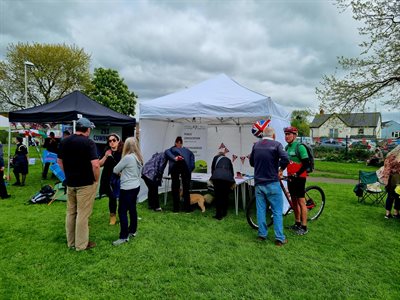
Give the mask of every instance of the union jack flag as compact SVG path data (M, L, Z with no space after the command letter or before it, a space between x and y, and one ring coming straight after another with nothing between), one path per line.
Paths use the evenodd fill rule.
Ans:
M252 129L252 134L257 137L260 138L262 138L262 134L264 129L268 126L271 120L269 119L267 120L260 120L253 124Z

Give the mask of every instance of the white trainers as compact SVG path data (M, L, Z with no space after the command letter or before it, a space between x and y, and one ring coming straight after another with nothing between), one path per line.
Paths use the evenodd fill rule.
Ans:
M136 237L136 232L134 233L129 233L128 235L128 239L132 237Z
M119 239L115 241L112 243L114 246L118 246L124 243L127 243L129 240L129 238L125 239Z

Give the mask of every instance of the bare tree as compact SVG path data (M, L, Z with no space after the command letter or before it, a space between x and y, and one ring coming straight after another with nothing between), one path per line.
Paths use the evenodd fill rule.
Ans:
M362 51L358 58L348 58L340 57L337 62L345 72L345 76L333 75L325 75L320 87L315 88L318 98L321 102L321 107L329 111L335 111L339 110L343 112L358 111L364 111L369 103L376 99L380 100L381 104L397 110L400 106L400 0L337 0L338 8L343 11L350 8L353 12L353 19L362 22L362 26L358 29L361 36L366 38L360 45Z

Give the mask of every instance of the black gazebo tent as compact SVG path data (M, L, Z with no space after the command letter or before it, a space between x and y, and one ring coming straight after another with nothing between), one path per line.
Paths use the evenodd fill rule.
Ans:
M136 120L128 116L121 114L98 103L79 91L75 91L63 97L48 104L45 104L31 108L15 111L9 113L9 121L12 122L51 123L64 123L71 122L78 119L78 114L89 119L96 125L112 125L116 126L129 127L133 130L130 135L133 135L135 124L136 126Z
M75 91L61 98L50 103L26 109L10 112L9 113L9 122L43 123L69 123L80 118L81 116L87 118L96 125L111 126L121 126L123 139L129 136L133 136L135 132L136 120L134 118L121 114L98 103L91 99L80 91ZM10 156L11 131L9 131L9 151L8 156ZM8 164L8 176L10 168Z

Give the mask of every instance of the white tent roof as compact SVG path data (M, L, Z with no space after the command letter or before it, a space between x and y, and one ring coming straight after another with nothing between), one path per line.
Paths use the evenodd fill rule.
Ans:
M200 83L190 88L158 98L140 103L140 119L167 119L179 121L179 119L190 121L193 117L202 119L201 123L214 124L244 124L253 123L255 118L259 117L262 118L268 116L279 119L289 120L289 113L282 106L275 103L270 98L259 93L254 92L242 86L224 74L222 74Z
M0 127L7 127L9 126L9 122L8 118L1 115L0 116Z

